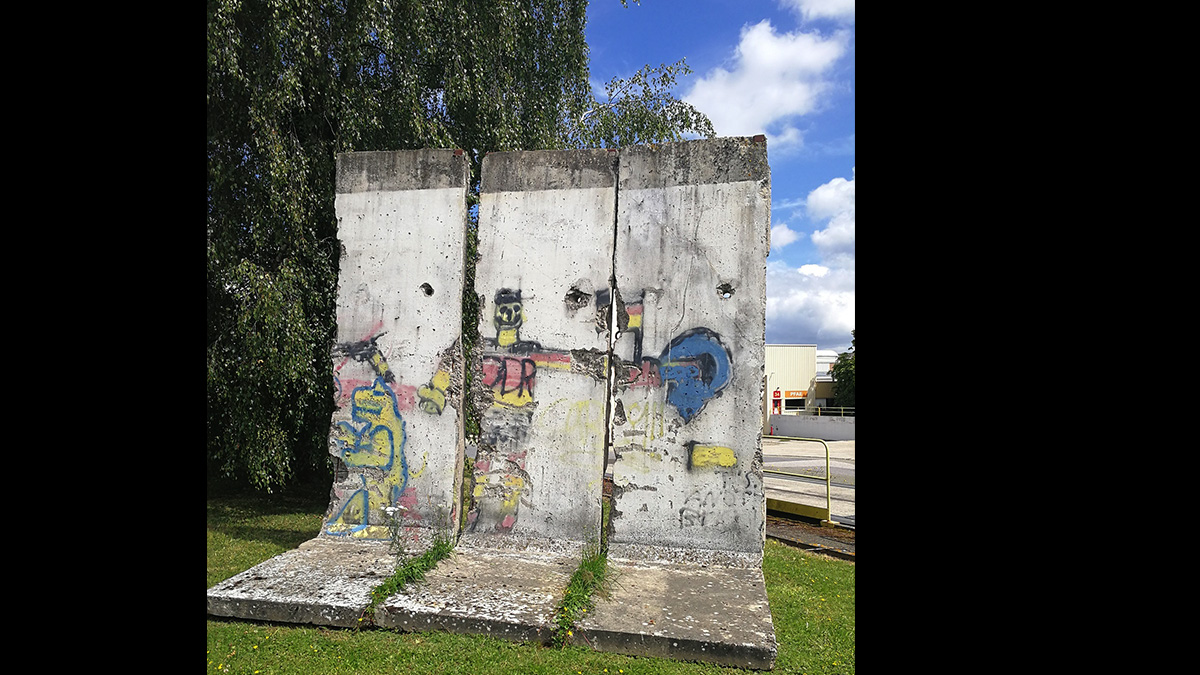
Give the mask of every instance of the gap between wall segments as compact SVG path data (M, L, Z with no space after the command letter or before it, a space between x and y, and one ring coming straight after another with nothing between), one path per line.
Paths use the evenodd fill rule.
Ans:
M601 483L602 488L601 493L600 545L601 555L607 557L608 534L604 516L604 481L609 469L608 465L613 429L613 399L615 395L614 379L616 371L615 344L617 327L617 301L618 293L616 273L619 218L619 210L620 153L619 149L614 152L614 204L612 230L612 259L610 269L610 296L608 331L608 341L605 398L605 427ZM613 495L608 496L610 516L608 526L611 526L612 501Z

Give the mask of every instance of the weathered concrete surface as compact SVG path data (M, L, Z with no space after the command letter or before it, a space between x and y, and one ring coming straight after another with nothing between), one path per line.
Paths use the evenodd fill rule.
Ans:
M774 665L775 639L760 566L764 516L760 450L765 250L769 197L765 147L744 138L625 151L506 153L485 157L480 213L480 254L476 290L481 296L479 387L470 393L486 413L474 470L476 506L454 556L375 611L378 625L404 630L441 629L544 642L584 542L598 538L606 432L611 432L619 455L614 469L616 509L608 560L617 574L611 595L581 621L575 639L600 650L764 668ZM358 541L379 535L385 505L405 505L417 550L429 524L456 495L445 491L447 456L461 459L461 356L442 338L458 332L436 302L410 297L412 286L436 300L455 280L432 275L455 259L453 246L409 239L424 213L457 232L466 192L446 186L467 173L441 169L428 156L384 154L356 158L363 165L338 173L340 222L390 219L388 231L347 237L339 299L339 410L330 451L351 461L336 483L325 535L209 590L210 615L353 627L394 564L383 541ZM610 391L609 329L615 318L618 336ZM393 174L403 168L430 182L416 189ZM345 516L354 499L362 499L362 520ZM381 468L390 455L403 472ZM407 247L432 248L431 257ZM454 432L442 427L453 413Z
M333 349L336 404L329 437L330 451L339 461L323 534L363 539L389 539L385 509L398 509L410 538L426 540L431 527L452 528L458 521L463 450L462 409L464 362L461 345L461 295L463 283L468 169L467 158L456 150L349 153L338 155L336 208L341 249L336 317L339 336Z
M672 561L670 554L652 558L626 559L614 558L610 552L609 567L615 579L607 596L579 621L574 640L578 644L587 644L598 650L634 655L703 661L745 668L772 669L777 653L777 646L761 567L756 564L737 566ZM681 552L679 558L692 557L696 552Z
M388 543L329 537L317 537L210 588L207 593L207 611L209 615L241 619L345 627L361 625L358 621L369 604L371 590L388 578L394 569L396 558L388 552Z
M743 137L626 148L621 153L615 272L619 299L615 350L623 365L614 390L612 438L617 459L612 467L614 512L610 543L725 550L761 555L766 532L760 449L765 325L765 264L769 226L770 185L765 143Z
M443 561L421 583L412 585L386 600L375 612L376 625L408 631L439 630L461 633L486 634L506 639L544 643L549 641L553 626L554 612L579 561L578 555L572 556L566 551L481 549L459 546L451 558Z
M475 401L482 418L473 497L463 542L476 547L502 546L504 537L526 536L579 541L598 540L605 445L608 289L612 265L616 154L601 150L494 153L485 157L482 168L476 291L480 298L480 353Z

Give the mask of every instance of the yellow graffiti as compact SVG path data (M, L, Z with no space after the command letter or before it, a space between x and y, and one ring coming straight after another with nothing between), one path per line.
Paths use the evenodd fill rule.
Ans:
M354 492L344 503L341 513L326 524L326 531L332 534L346 534L357 539L385 539L391 536L386 526L369 524L370 514L396 504L407 481L406 468L403 452L406 438L404 421L396 409L392 392L382 378L377 378L373 387L356 389L352 397L353 407L352 419L361 427L341 421L331 433L338 445L346 449L342 457L348 467L382 470L382 480L372 479L368 487L367 476L363 477L363 488Z
M663 414L664 404L651 402L644 403L634 403L624 407L627 421L627 425L614 443L619 446L627 446L635 443L646 445L665 436L665 418Z
M378 375L386 380L390 368L380 352L376 348L370 355L369 361Z
M729 447L710 445L696 445L692 447L691 462L693 467L719 466L728 467L736 465L737 459L733 450Z
M422 465L420 470L414 472L410 470L409 477L413 479L419 478L425 470L427 465L427 457L428 453L426 451L422 456Z
M445 407L446 399L446 390L449 385L451 375L445 370L439 370L428 384L418 388L418 394L421 409L425 412L433 414L440 414Z
M398 463L394 462L395 456L405 444L405 431L403 421L396 412L390 392L383 389L388 386L380 379L376 379L374 386L369 389L363 388L354 392L353 399L355 420L366 423L370 436L370 445L352 442L346 444L354 449L346 453L345 460L348 465L359 467L367 466L380 468L392 462L394 469L399 469ZM342 437L351 432L343 426Z
M565 416L564 432L580 438L586 438L590 436L602 435L604 430L602 404L591 401L579 401L571 404Z
M501 510L502 514L515 513L522 492L525 485L524 481L521 477L512 475L506 475L502 477L505 490L505 496Z
M524 389L520 389L501 394L502 393L494 393L493 406L521 407L528 404L533 400L531 392Z

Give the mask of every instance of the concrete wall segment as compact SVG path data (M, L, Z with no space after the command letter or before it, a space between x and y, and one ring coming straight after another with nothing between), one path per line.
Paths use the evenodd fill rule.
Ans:
M461 300L465 243L467 158L448 150L423 150L386 153L351 153L338 156L339 185L350 189L335 195L341 250L336 314L338 331L333 353L336 405L329 438L330 452L339 462L323 534L363 539L389 539L385 509L397 509L415 542L426 540L430 528L455 529L463 449L461 422L464 370L461 341Z
M615 154L604 151L538 151L490 154L484 158L479 217L479 259L475 274L481 309L475 400L481 415L481 434L475 468L474 503L463 540L476 547L503 547L509 539L583 540L598 539L605 447L609 288L612 266L612 226L615 216Z
M481 176L481 193L531 190L535 191L590 188L610 188L616 184L617 176L616 172L617 152L608 150L573 150L569 151L522 151L489 153L483 160L484 169Z
M723 137L714 139L687 141L674 143L633 146L621 149L620 189L662 187L755 181L769 186L770 174L765 140L755 137Z
M614 350L622 371L614 385L612 439L618 459L613 466L614 516L610 542L615 545L648 545L761 553L765 532L765 504L761 468L761 429L765 318L765 263L769 225L769 179L765 144L746 139L719 139L622 150L615 259L615 294L622 308Z
M338 194L361 192L386 192L427 189L462 188L467 189L470 178L470 167L467 158L460 149L428 149L409 151L384 151L337 153L336 190Z

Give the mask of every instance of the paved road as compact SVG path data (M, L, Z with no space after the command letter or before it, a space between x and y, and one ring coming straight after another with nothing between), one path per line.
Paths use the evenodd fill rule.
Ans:
M768 498L823 508L826 504L825 471L825 448L820 442L785 440L764 436L762 441L764 469L807 475L810 479L764 473L764 489ZM855 441L825 441L829 448L829 466L832 482L829 492L831 519L853 526L855 513Z

